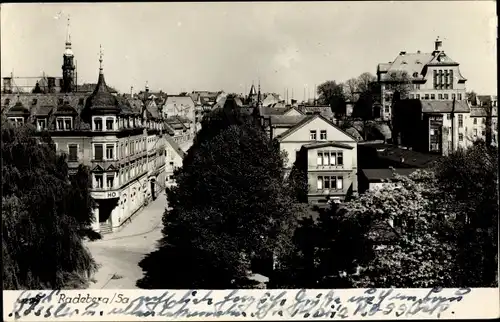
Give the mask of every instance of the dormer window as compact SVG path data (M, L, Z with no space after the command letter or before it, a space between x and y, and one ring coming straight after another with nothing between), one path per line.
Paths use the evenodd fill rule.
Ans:
M5 100L5 104L7 107L10 103L10 100L11 99L7 98Z
M20 126L24 124L24 118L22 117L9 117L8 120L15 126Z
M38 119L37 122L37 127L38 131L41 131L46 129L46 119L44 118L42 119Z
M98 117L95 117L94 120L94 130L97 131L102 131L103 127L103 125L102 118Z
M109 131L113 130L114 119L112 117L108 117L107 119L106 117L106 130Z
M72 117L57 117L56 122L57 131L58 130L71 130L72 128L72 121L73 121Z
M37 103L37 99L35 98L34 100L33 98L32 105L36 105Z
M80 98L79 101L79 105L83 105L84 103L84 98Z
M58 105L63 105L64 102L62 98L59 98L58 101Z

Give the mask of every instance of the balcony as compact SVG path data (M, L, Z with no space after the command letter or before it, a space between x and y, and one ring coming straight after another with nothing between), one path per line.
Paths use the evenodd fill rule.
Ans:
M351 171L351 169L349 169L344 165L323 165L311 164L313 165L309 165L308 170L312 170L331 171Z
M342 195L346 194L346 190L344 188L340 189L332 188L328 189L324 189L310 188L308 192L309 194L313 194L328 195Z
M104 170L109 170L107 169L111 166L117 169L119 168L120 160L97 160L93 159L92 161L91 159L91 169L93 169L97 166L99 166Z

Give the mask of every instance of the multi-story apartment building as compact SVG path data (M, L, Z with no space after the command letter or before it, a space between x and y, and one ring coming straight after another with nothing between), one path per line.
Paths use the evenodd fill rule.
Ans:
M382 107L380 113L382 119L387 120L392 120L394 95L396 86L406 91L407 96L403 98L438 101L466 100L466 80L460 72L459 63L454 61L446 54L442 48L442 41L438 38L435 42L435 46L434 51L427 53L423 53L419 51L415 53L408 53L402 50L399 54L392 62L378 64L377 71L377 77L381 90Z
M95 222L94 229L103 233L110 232L121 226L149 200L155 198L159 191L164 188L167 180L165 169L167 141L167 129L160 111L151 106L145 106L140 100L124 98L111 92L105 82L101 53L98 81L92 93L71 91L72 81L67 79L73 77L71 70L72 62L71 45L67 40L63 68L63 84L71 84L63 86L59 92L2 94L2 111L8 120L16 124L33 124L40 133L46 131L51 135L57 152L66 154L70 173L75 171L81 163L90 168L92 185L91 196L97 204L94 210Z

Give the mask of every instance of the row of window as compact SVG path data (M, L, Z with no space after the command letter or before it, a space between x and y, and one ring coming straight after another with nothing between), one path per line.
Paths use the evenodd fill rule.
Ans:
M436 94L409 94L409 98L412 99L435 100L436 98ZM437 96L438 100L448 100L450 96L446 93L442 94L440 92ZM451 94L451 98L453 101L456 97L457 100L462 100L462 94L460 93L459 92L456 96L453 92L453 94Z
M95 131L104 131L102 130L110 131L117 130L118 126L114 126L118 124L116 117L93 117L93 125L92 129ZM133 127L145 125L149 128L160 129L161 127L160 123L156 122L144 121L138 118L124 118L126 119L119 118L120 125L119 127L131 128Z
M96 131L102 131L103 129L103 119L99 117L94 117L94 126L93 130ZM107 117L105 120L105 125L106 131L112 131L114 128L115 118L111 117Z
M343 188L343 176L318 176L317 179L317 190L330 189L338 190L342 190Z
M148 143L152 144L155 140L155 138L140 138L142 139L131 140L133 141L121 143L119 149L121 159L122 158L128 155L134 155L141 152L141 151L145 151ZM119 157L115 154L115 144L103 144L96 143L94 146L94 160L98 161L109 160L115 160L115 157ZM104 160L104 151L106 151L106 157Z
M310 140L317 140L317 130L310 130ZM327 140L327 131L325 130L320 130L320 140Z
M145 159L144 159L134 163L130 166L120 170L118 174L119 183L123 183L127 182L131 179L147 171L147 163ZM117 183L116 178L116 173L94 173L94 189L111 189L118 188L115 184ZM154 165L157 167L161 166L161 158L157 157L157 158L149 160L149 169ZM170 162L170 165L173 166L173 162Z
M433 79L434 89L453 89L453 70L434 70L433 73Z
M109 160L115 160L115 155L114 151L115 149L115 145L113 144L94 144L94 160L98 161ZM105 159L104 156L104 150L105 152Z
M105 174L107 175L101 174L94 174L95 181L94 188L98 189L102 189L106 188L110 189L116 187L114 186L115 182L115 174L113 173L111 174ZM106 178L106 185L104 185L104 178Z
M332 166L339 165L343 165L343 152L341 151L321 151L323 152L318 152L317 157L317 165L320 166L326 166L330 165Z

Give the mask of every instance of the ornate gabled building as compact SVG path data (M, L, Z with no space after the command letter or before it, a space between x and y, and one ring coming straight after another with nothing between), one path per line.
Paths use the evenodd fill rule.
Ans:
M57 152L66 154L70 173L75 171L81 163L89 167L92 181L91 197L96 201L94 229L103 233L114 231L121 226L149 200L155 198L159 191L164 188L167 180L165 169L167 143L167 126L158 107L152 106L147 107L142 100L114 95L106 83L102 65L102 52L100 58L100 66L97 84L91 93L71 92L72 60L73 56L70 52L70 41L67 41L64 56L63 71L67 92L49 93L23 93L2 95L2 112L8 120L17 125L30 124L36 127L39 133L48 132L52 138Z
M438 38L435 42L434 51L425 53L418 51L415 53L408 53L402 50L397 57L391 62L378 64L377 69L377 76L381 91L381 109L380 114L382 119L391 121L393 112L392 110L394 98L395 88L399 83L406 83L405 87L407 92L407 97L401 97L403 98L423 100L448 101L457 100L457 101L466 100L465 90L466 90L465 84L467 80L460 72L459 63L451 59L445 52L442 47L442 41Z

